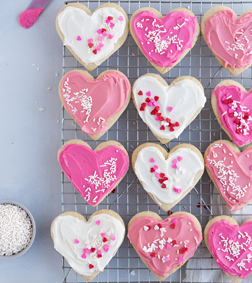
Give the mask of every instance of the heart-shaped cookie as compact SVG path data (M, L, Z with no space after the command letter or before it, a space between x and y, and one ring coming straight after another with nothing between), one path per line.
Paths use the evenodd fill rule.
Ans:
M145 143L136 148L132 156L132 165L135 173L143 187L151 197L163 210L168 211L190 192L191 190L200 179L204 171L204 160L199 150L194 146L187 144L182 144L174 147L169 153L162 147L153 143Z
M61 214L55 218L51 226L51 235L54 243L54 247L67 261L71 267L87 281L90 281L103 270L115 254L123 242L125 234L125 226L123 220L118 214L111 210L102 209L97 211L91 215L88 221L80 214L75 212L68 212Z
M205 13L201 21L201 32L206 42L220 64L228 70L232 75L236 76L248 68L252 63L252 41L251 37L252 21L252 9L246 11L238 18L233 10L224 6L215 6Z
M182 8L178 8L171 11L164 18L160 12L153 8L141 8L134 12L130 21L130 31L135 41L142 52L149 61L160 73L164 74L180 62L196 43L199 33L199 26L195 15L189 10Z
M239 146L244 146L252 141L252 89L248 93L245 88L237 82L230 80L225 80L218 84L215 88L212 94L211 101L213 109L218 121L222 127L231 139Z
M165 80L158 75L154 74L146 74L136 80L132 88L132 98L136 108L137 108L139 115L148 126L152 132L163 144L168 142L173 139L178 137L183 131L196 117L204 106L206 101L203 88L199 81L192 77L186 76L177 78L168 86Z
M90 71L94 70L98 66L122 46L126 39L129 31L128 24L128 18L126 13L120 6L110 3L99 6L93 13L84 5L77 3L69 3L61 9L56 18L56 26L58 33L64 44L81 64Z
M183 212L178 212L174 213L169 217L163 220L159 215L153 212L145 211L137 214L131 219L128 225L128 237L130 241L137 253L150 270L159 280L163 280L183 265L187 260L193 256L198 246L202 240L201 226L197 218L189 213Z
M213 256L218 266L231 278L233 282L238 283L247 277L252 273L252 217L245 222L239 227L238 223L232 218L228 216L222 215L223 216L218 216L209 221L205 229L204 234L204 238L206 245L210 252Z
M208 173L214 184L225 201L230 208L231 211L239 210L246 205L252 200L252 146L247 147L243 152L240 152L239 148L229 141L224 140L220 140L211 144L207 149L204 156L205 162L205 166Z
M107 141L99 144L94 151L86 142L77 139L75 140L71 140L65 143L58 152L58 161L63 171L84 199L92 206L98 205L120 182L127 173L129 165L129 158L126 150L121 144L115 141Z
M69 72L64 75L59 84L59 93L62 103L67 111L80 126L83 132L87 133L93 140L97 140L115 123L126 108L130 100L131 84L125 75L118 71L103 71L95 80L88 72L80 70L75 70Z

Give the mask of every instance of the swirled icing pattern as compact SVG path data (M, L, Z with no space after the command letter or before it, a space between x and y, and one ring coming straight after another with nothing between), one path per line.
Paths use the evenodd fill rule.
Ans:
M216 55L222 59L225 63L225 68L229 65L234 69L251 66L252 60L252 42L251 38L252 20L252 12L250 12L238 19L235 13L231 10L227 9L223 9L209 18L205 22L204 31L206 40L208 44Z
M154 63L162 67L170 67L179 60L179 59L188 48L192 48L193 41L195 36L197 25L197 19L182 11L176 11L168 13L163 19L158 18L151 11L146 10L136 14L132 22L132 28L139 43L142 51L149 61Z

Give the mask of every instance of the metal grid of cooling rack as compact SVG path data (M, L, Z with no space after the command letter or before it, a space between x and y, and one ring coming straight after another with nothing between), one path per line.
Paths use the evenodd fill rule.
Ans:
M168 151L176 145L182 143L190 143L200 149L203 154L209 144L218 139L227 139L226 135L221 129L211 108L210 96L215 86L222 80L231 78L239 82L248 90L251 86L252 69L250 67L240 75L234 78L219 64L200 35L195 46L183 60L163 77L169 83L179 76L188 75L195 77L202 82L207 98L207 103L198 116L184 131L178 138L163 146ZM113 193L109 194L96 208L86 205L85 201L74 188L66 176L62 172L62 211L76 211L88 218L93 212L99 209L112 209L120 214L126 225L134 214L147 210L156 212L163 218L167 217L167 213L160 209L148 195L139 183L131 167L129 171ZM133 150L142 143L149 142L160 143L138 116L137 111L131 101L126 110L110 130L97 141L93 141L90 137L83 132L66 111L62 107L62 144L70 139L78 138L88 142L93 149L100 143L107 140L116 140L122 143L131 157ZM126 237L118 252L105 269L91 282L149 282L158 281L139 258ZM116 69L124 73L132 83L140 76L148 72L157 73L140 51L130 34L123 46L99 67L90 73L95 77L105 70ZM121 5L130 18L134 11L142 7L154 7L164 15L173 9L180 7L187 8L194 12L200 22L202 15L210 8L217 5L224 5L230 7L239 15L246 10L252 7L252 1L215 2L181 1L162 1L121 0L109 2ZM192 191L173 208L171 212L186 211L191 213L199 219L203 229L211 216L215 216L212 208L221 204L212 204L214 194L214 187L206 172ZM63 75L67 72L74 69L84 69L67 49L63 47ZM69 283L86 282L83 278L72 270L63 258L63 282ZM186 264L167 278L166 282L182 282L185 277ZM84 4L92 11L102 4L109 1L103 0L98 1L92 0L78 2ZM203 251L206 247L202 243L198 248ZM195 256L196 260L200 262L203 257ZM77 1L68 1L67 3ZM201 271L200 267L196 269Z

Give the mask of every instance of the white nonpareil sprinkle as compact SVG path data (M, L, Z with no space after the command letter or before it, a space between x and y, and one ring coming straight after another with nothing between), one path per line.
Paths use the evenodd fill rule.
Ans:
M33 230L31 220L25 211L19 207L15 205L8 204L0 205L0 255L4 255L9 256L17 253L23 250L29 243L31 239Z

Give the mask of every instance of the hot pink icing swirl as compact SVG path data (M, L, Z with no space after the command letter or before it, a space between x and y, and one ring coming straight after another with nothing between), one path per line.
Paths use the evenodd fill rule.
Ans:
M221 123L229 133L233 141L239 146L241 146L251 142L252 140L252 90L248 94L235 85L230 85L226 86L217 87L213 93L216 98L217 102L217 109L219 117Z
M154 217L138 217L130 226L128 233L128 237L131 243L134 247L141 258L147 263L151 270L153 272L162 277L166 277L167 275L173 268L181 266L183 262L193 256L198 246L202 240L202 234L192 218L188 215L184 214L176 214L178 215L171 216L161 221L157 221Z
M136 14L132 22L132 27L134 32L141 47L142 51L149 61L154 63L162 67L170 67L177 62L181 55L189 48L191 48L195 36L197 25L196 17L192 17L185 12L179 11L170 12L162 19L157 18L152 12L146 10Z
M210 227L208 233L209 248L211 253L212 253L217 264L223 271L229 274L234 276L238 276L244 279L252 273L252 243L251 239L252 235L252 222L245 222L242 226L234 225L224 220L213 222L213 224Z
M97 151L95 151L83 145L73 144L67 144L63 149L59 155L59 163L63 171L70 180L73 185L87 202L89 204L93 206L97 204L100 200L112 190L114 186L127 172L129 164L129 160L127 154L121 149L115 146L109 146Z
M251 38L252 20L252 12L247 13L242 17L238 19L235 13L231 10L223 9L208 19L206 20L204 28L205 37L208 44L216 55L222 59L225 63L225 68L229 65L234 69L250 66L252 62L252 42Z
M246 204L252 200L252 156L252 147L239 154L235 152L228 146L224 143L218 143L211 147L207 156L205 159L205 164L211 175L211 177L218 188L222 196L231 210L235 210L241 205Z

